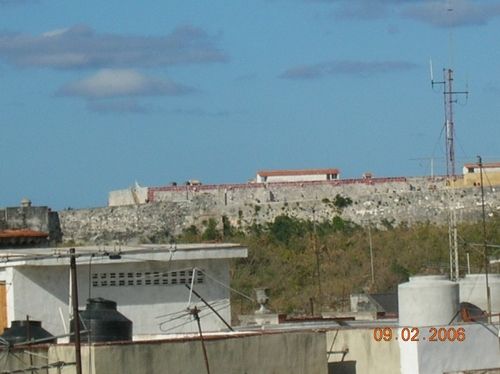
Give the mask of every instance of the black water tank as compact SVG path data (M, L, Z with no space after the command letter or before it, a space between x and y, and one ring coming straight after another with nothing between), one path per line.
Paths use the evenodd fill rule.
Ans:
M30 341L36 341L41 344L46 343L56 343L56 338L41 326L41 321L29 320L16 320L11 322L11 328L6 328L3 333L0 337L4 339L11 344L15 344L22 343Z
M117 304L113 301L100 298L87 299L86 311L80 311L80 331L90 330L90 333L82 333L80 341L85 342L89 341L89 334L90 334L90 342L126 341L132 340L132 322L117 311ZM74 327L72 319L71 324L71 332L73 332ZM69 341L74 341L74 335L72 335Z

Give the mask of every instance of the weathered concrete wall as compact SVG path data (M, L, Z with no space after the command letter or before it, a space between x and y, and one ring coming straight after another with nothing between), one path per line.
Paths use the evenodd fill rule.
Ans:
M203 228L203 223L213 217L221 227L224 215L233 226L244 229L254 224L261 224L272 221L278 216L284 214L302 219L329 220L338 215L343 218L359 224L398 225L402 223L413 224L419 222L446 223L450 204L456 208L458 221L480 220L481 214L481 192L479 187L461 188L447 188L443 179L403 178L384 182L371 183L356 181L341 184L329 183L257 184L225 186L186 186L162 188L150 192L150 198L157 202L143 204L91 209L60 211L59 216L65 241L104 243L112 241L131 242L166 241L191 225ZM500 213L500 192L492 188L485 188L486 213L490 216ZM350 198L353 202L350 206L340 209L333 203L337 195Z
M31 206L27 207L8 207L0 209L0 230L11 229L29 229L37 231L44 232L49 234L49 242L53 245L61 240L61 233L60 229L59 216L57 212L53 212L46 206Z
M400 352L397 340L387 342L385 341L378 342L373 339L373 328L360 328L358 329L343 329L327 331L326 335L327 353L331 373L352 373L347 369L355 367L353 373L374 374L400 374Z
M209 338L206 342L207 354L211 373L280 374L327 374L327 364L325 352L325 334L317 332L299 332L295 333L264 334L221 338ZM206 371L201 344L198 339L183 340L139 342L123 344L95 345L91 347L91 365L93 374L147 373L152 374L168 373L172 374L205 373ZM49 361L74 361L73 346L51 346L49 353ZM89 350L86 345L82 349L83 373L88 373L89 360L88 356ZM74 367L62 368L61 374L75 373Z
M43 346L31 347L27 351L26 347L14 348L8 349L3 347L0 351L2 373L8 373L12 371L21 370L16 372L21 373L24 368L31 367L39 368L47 366L48 362L46 358L49 346L44 344ZM48 373L48 369L37 369L30 372L44 374ZM30 371L25 371L29 373Z
M49 232L49 209L45 206L40 206L36 207L9 207L0 209L0 228L9 229L24 229L28 228L33 230L45 232Z
M147 202L148 196L148 188L135 185L135 186L125 189L113 191L110 192L108 198L108 206L116 206L138 204L143 204Z

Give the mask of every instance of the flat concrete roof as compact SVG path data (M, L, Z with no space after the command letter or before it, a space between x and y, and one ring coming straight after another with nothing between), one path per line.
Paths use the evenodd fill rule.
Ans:
M52 266L69 265L70 248L75 248L76 260L77 264L87 265L92 257L92 264L103 263L110 264L155 261L165 261L198 260L244 258L248 256L248 251L246 247L233 243L200 243L198 244L149 244L130 246L122 246L118 245L110 246L94 245L96 246L68 247L28 248L9 248L0 250L0 268L19 266Z

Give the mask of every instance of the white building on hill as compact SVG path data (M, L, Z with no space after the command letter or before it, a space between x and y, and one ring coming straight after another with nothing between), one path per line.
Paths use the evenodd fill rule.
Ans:
M134 338L144 338L156 335L198 331L196 323L187 311L189 299L201 309L201 321L204 331L218 331L226 328L223 322L191 293L186 285L192 286L225 320L230 322L229 268L231 259L247 257L247 248L234 244L181 244L177 245L144 245L133 247L110 248L98 247L76 247L78 292L80 309L84 309L87 299L100 297L115 301L120 312L132 321ZM43 327L54 335L60 335L69 332L70 288L69 248L41 249L6 249L0 252L0 305L0 328L8 327L11 321L27 318L42 321Z
M258 183L287 182L295 182L318 181L338 180L340 177L340 171L337 169L330 168L328 169L316 169L294 170L265 170L257 172L256 181Z

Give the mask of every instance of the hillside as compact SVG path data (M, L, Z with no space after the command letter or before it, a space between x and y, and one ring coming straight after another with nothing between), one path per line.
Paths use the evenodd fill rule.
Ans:
M341 310L346 308L349 294L353 292L383 292L395 289L400 282L415 274L449 274L448 227L423 222L411 226L401 225L394 227L387 223L383 228L365 228L340 218L316 223L282 215L267 225L254 225L245 233L238 231L226 221L223 230L217 230L214 220L207 221L203 231L197 230L194 226L185 230L178 240L188 242L208 240L227 241L236 241L248 246L250 256L235 263L232 270L232 287L251 296L255 287L269 287L271 298L270 304L273 311L300 314L309 313L312 298L315 310ZM470 254L471 272L484 272L483 248L472 243L482 243L482 223L468 223L458 226L461 274L466 273L466 252ZM489 243L500 243L500 218L490 218L487 222L487 239ZM233 297L233 313L238 314L252 312L256 307L235 293ZM374 283L371 282L369 235L371 233L374 262ZM499 272L499 266L489 269L493 272Z

